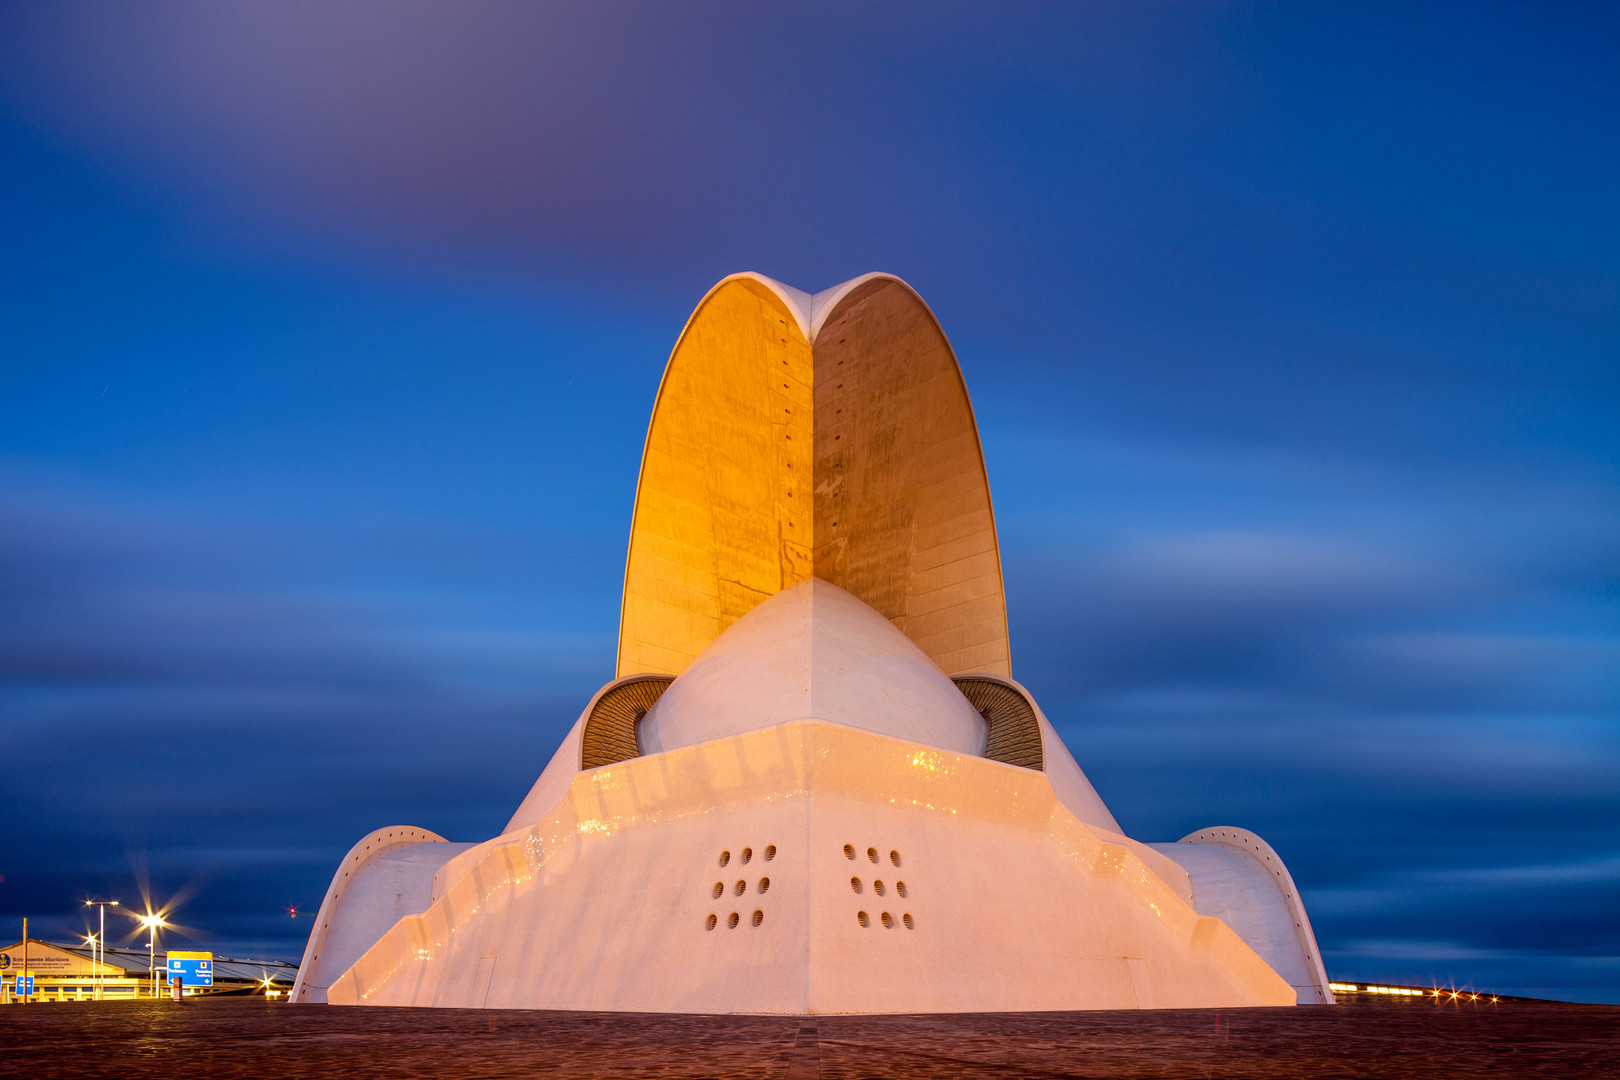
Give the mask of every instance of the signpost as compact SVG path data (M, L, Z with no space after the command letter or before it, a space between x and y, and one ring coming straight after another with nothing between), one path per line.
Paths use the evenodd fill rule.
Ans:
M168 982L186 987L211 987L213 983L213 952L197 952L191 951L181 952L171 951L166 954L166 973Z

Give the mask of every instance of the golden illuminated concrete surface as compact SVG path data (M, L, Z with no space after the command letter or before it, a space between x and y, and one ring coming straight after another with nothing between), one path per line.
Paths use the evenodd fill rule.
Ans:
M871 274L813 297L751 273L723 280L696 309L668 362L648 433L628 554L617 677L594 696L501 835L482 843L452 843L422 828L388 827L361 839L340 864L311 934L293 999L328 1003L666 1012L815 1014L1259 1006L1333 1001L1303 905L1278 853L1245 829L1216 825L1173 843L1145 844L1126 837L1029 693L1011 678L999 557L979 440L957 362L930 311L903 281Z
M1009 673L1007 623L988 484L970 404L954 354L929 309L906 284L886 275L869 275L811 298L754 274L726 278L698 305L669 360L649 428L631 534L623 601L618 671L678 674L727 626L774 593L813 576L841 586L891 620L947 672Z

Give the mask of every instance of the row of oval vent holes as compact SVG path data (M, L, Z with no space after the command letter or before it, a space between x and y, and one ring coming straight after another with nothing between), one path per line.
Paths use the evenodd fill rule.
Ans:
M745 865L749 863L753 856L753 849L749 847L744 847L739 854L739 863ZM766 847L762 854L765 861L770 861L775 858L777 851L776 845L772 844ZM722 851L719 857L719 865L723 867L727 866L731 860L731 853L729 849Z
M725 893L725 882L715 882L712 891L713 898L718 899ZM767 877L761 877L756 886L757 891L762 894L768 891L771 880ZM734 889L735 895L740 896L747 891L747 881L739 879L735 884Z
M873 891L881 897L887 893L884 883L880 880L875 880L872 884ZM852 891L857 894L861 893L863 889L860 877L851 877L850 884ZM908 894L907 885L901 881L895 883L894 889L901 898L906 898Z
M846 859L853 860L857 858L857 851L853 845L845 844L843 850ZM879 851L875 848L869 847L866 852L868 860L873 864L879 863ZM901 867L901 856L897 850L890 850L889 859L892 865L896 867Z
M758 927L763 923L764 915L762 911L757 909L751 914L751 926ZM727 919L727 928L735 929L740 923L740 913L732 912ZM706 929L711 931L715 929L718 923L718 918L716 914L710 913L706 921ZM910 917L906 916L907 925L910 926Z
M883 912L880 917L883 927L890 930L896 926L896 919L888 912ZM860 926L865 928L870 926L870 918L867 912L860 910L857 914L857 919ZM912 915L906 913L901 916L901 920L907 930L914 929L914 921Z

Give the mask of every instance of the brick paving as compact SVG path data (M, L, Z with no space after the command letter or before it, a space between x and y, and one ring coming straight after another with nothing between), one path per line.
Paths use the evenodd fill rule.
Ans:
M868 1078L1051 1077L1399 1078L1428 1076L1606 1078L1620 1077L1620 1007L1529 1003L1470 1004L1363 1000L1334 1007L1204 1011L982 1014L912 1016L765 1017L361 1008L298 1006L256 998L223 998L210 1001L46 1004L0 1008L0 1075L37 1080L76 1078L393 1078L647 1077L652 1078Z

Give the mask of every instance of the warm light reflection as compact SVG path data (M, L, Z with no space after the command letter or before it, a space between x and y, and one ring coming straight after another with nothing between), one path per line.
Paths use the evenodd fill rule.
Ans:
M1468 1000L1477 1001L1487 998L1494 1002L1499 1002L1499 997L1468 992L1462 992L1437 988L1402 987L1385 985L1336 982L1329 982L1330 989L1337 992L1354 993L1363 993L1392 996L1421 998L1432 997L1438 1000Z

